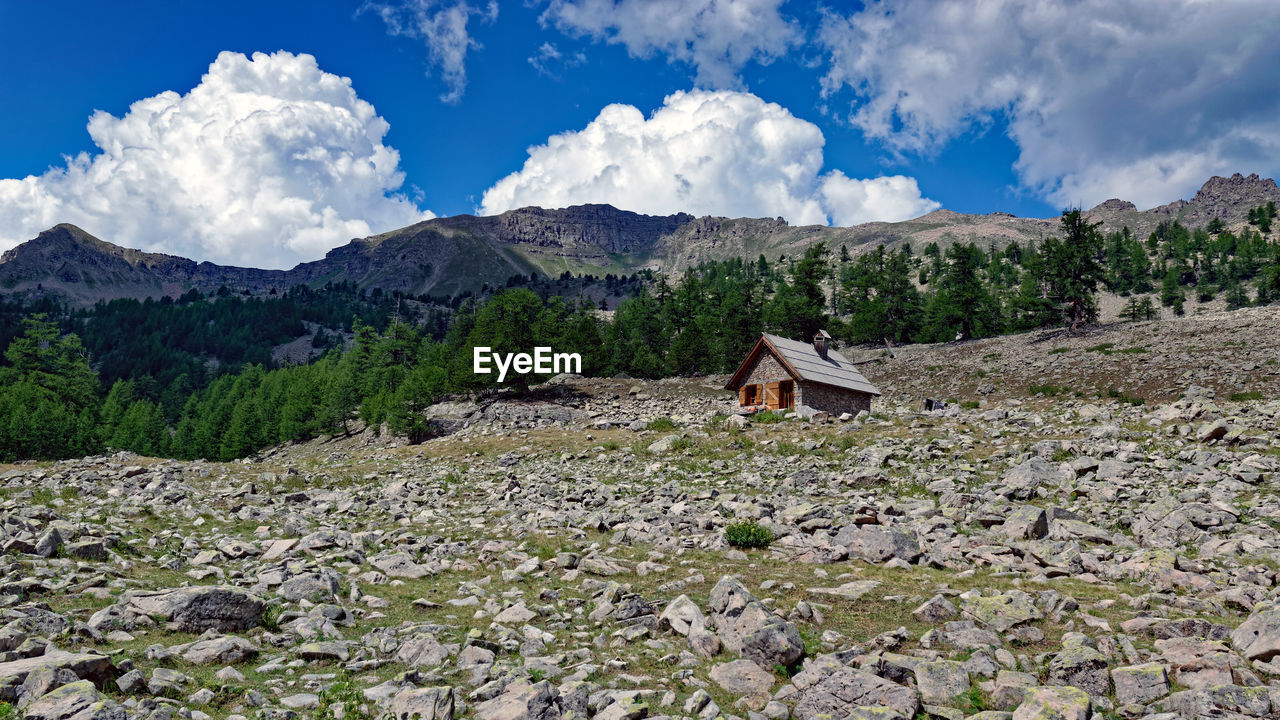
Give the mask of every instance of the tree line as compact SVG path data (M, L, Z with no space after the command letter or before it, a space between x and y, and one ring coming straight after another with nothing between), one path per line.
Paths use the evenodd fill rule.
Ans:
M234 459L275 444L349 431L358 423L420 440L432 431L423 411L446 395L493 388L496 376L474 374L472 349L483 345L498 353L529 352L535 345L582 354L584 375L652 378L732 371L763 330L806 341L821 328L850 343L943 342L1046 327L1071 327L1097 320L1101 290L1129 296L1128 320L1152 318L1155 298L1178 313L1188 291L1203 299L1223 294L1231 307L1280 301L1280 246L1268 240L1260 222L1237 235L1213 224L1193 231L1175 221L1163 223L1143 241L1126 229L1105 235L1075 209L1063 214L1058 235L1035 244L983 249L972 243L889 250L882 246L855 256L817 244L795 259L734 259L702 263L673 280L660 275L612 281L632 293L610 316L584 297L542 296L515 280L488 298L465 297L448 316L414 317L393 311L349 320L350 342L333 344L315 363L283 367L252 361L181 393L157 394L155 375L113 371L103 358L94 369L88 344L45 315L30 315L8 345L0 372L0 460L66 457L117 449L181 458ZM73 326L96 338L124 319L160 303L121 306ZM193 317L216 311L252 319L252 304L237 310L219 305L246 299L188 297L174 305L205 304ZM524 387L543 378L517 375L509 382ZM1250 216L1269 219L1265 205ZM270 323L259 331L274 338ZM150 371L166 372L162 361Z

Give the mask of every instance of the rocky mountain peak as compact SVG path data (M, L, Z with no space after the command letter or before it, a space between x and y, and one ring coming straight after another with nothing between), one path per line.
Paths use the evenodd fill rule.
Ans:
M1133 203L1119 199L1113 198L1100 203L1089 211L1090 213L1105 212L1128 212L1137 211L1137 207Z
M693 221L694 217L686 213L664 216L643 215L602 204L587 204L558 209L546 209L538 207L527 207L505 212L497 217L498 224L514 243L547 247L574 248L594 246L611 253L623 253L647 251L662 237L673 232L681 226Z
M1214 176L1204 183L1193 199L1192 203L1211 203L1234 200L1239 201L1254 200L1256 205L1262 204L1280 194L1280 189L1273 178L1262 178L1255 173L1245 176L1236 172L1229 178Z
M1229 177L1215 176L1206 181L1187 206L1182 218L1184 224L1195 226L1207 222L1214 217L1218 217L1229 223L1243 222L1249 209L1262 205L1269 201L1280 201L1280 189L1273 178L1261 178L1256 174L1244 175L1237 173Z

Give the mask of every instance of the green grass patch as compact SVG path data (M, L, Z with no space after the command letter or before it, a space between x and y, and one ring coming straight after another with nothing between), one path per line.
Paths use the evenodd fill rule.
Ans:
M666 417L661 417L651 421L645 426L649 430L663 432L674 430L678 427L674 421Z
M1049 397L1054 397L1067 394L1069 390L1068 388L1051 384L1033 384L1028 387L1028 395L1043 395Z
M778 411L773 411L768 411L757 413L751 416L751 422L761 424L771 424L781 422L785 419L782 413Z
M726 526L724 534L727 543L736 548L764 548L769 546L774 539L771 531L755 522L751 521L743 521Z
M1235 402L1249 402L1262 400L1264 396L1260 391L1246 391L1242 392L1232 393L1229 397L1230 401Z
M1145 404L1145 399L1135 396L1129 395L1115 388L1110 388L1107 392L1107 397L1129 405L1138 406Z

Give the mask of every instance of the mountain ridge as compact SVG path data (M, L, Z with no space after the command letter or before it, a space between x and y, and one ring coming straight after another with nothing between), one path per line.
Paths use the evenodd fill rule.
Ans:
M957 242L1003 245L1038 241L1057 232L1058 219L1023 218L1000 212L968 214L942 209L902 222L872 222L849 227L793 226L781 218L729 218L678 213L664 216L640 214L598 203L558 209L526 207L491 216L459 215L435 219L352 241L329 251L324 257L283 271L229 266L119 246L63 222L0 255L0 295L54 294L80 306L117 298L174 297L192 288L211 293L223 286L235 291L259 294L300 285L318 286L343 280L368 289L441 296L501 286L514 274L627 274L646 268L674 273L707 260L799 254L814 243L825 242L832 250L843 245L855 254L881 245L911 244L916 250L933 241L944 247ZM1162 222L1177 220L1196 228L1218 216L1230 227L1243 224L1249 208L1280 199L1275 179L1237 174L1210 177L1193 197L1140 211L1130 202L1110 198L1085 212L1107 232L1127 226L1141 238Z

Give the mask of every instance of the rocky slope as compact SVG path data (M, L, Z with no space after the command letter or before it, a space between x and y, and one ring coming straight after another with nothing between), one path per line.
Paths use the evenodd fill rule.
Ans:
M556 210L525 208L490 217L460 216L436 219L353 242L330 251L325 258L281 272L221 266L122 248L96 238L74 226L60 225L0 256L0 293L54 292L81 304L119 297L175 296L194 286L208 292L224 285L234 290L260 292L303 284L318 286L330 281L350 281L366 288L446 295L502 284L515 273L628 274L644 267L676 272L705 260L798 254L819 241L857 253L881 244L909 243L918 250L932 241L944 247L956 242L977 242L983 246L1036 242L1058 231L1058 220L1020 218L1004 213L968 215L942 210L905 222L864 224L852 227L790 226L781 219L695 217L683 214L661 217L636 214L604 205L585 205ZM1110 231L1126 225L1142 238L1163 221L1178 219L1196 228L1219 216L1231 227L1243 224L1248 209L1280 198L1275 180L1235 175L1230 178L1212 177L1190 201L1182 201L1140 212L1130 203L1110 199L1086 213Z
M1000 718L1273 718L1280 714L1280 318L1274 309L1169 320L1145 353L1124 353L1150 326L1103 327L1095 337L1035 336L913 349L863 369L886 393L871 415L843 421L726 422L732 400L717 377L651 382L558 378L525 397L460 398L433 410L448 434L415 447L370 434L314 441L231 464L161 461L123 455L0 469L1 699L33 718L359 718L537 720L556 718L641 719ZM768 548L739 550L726 544L726 526L750 519L775 536ZM916 400L925 386L970 403L923 415ZM1029 382L1066 384L1082 394L1027 392ZM1124 373L1125 397L1097 394Z

